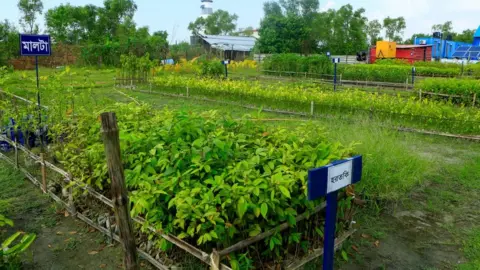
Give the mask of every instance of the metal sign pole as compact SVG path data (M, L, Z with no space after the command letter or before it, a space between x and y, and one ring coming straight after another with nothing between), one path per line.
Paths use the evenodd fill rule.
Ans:
M326 166L308 171L308 200L316 200L322 197L326 197L326 215L324 231L324 243L323 266L323 270L333 270L334 264L336 220L337 222L338 192L339 190L350 185L357 183L361 180L362 170L362 156L356 156L348 159L334 162Z
M35 58L36 76L37 97L38 115L38 124L40 136L40 142L42 150L43 150L43 132L41 124L42 124L41 104L40 96L39 81L39 74L38 61L38 57L36 54Z
M336 191L326 195L326 216L324 232L324 244L323 267L324 270L334 270L334 262L335 230L337 218L337 212L338 200L337 202L338 195L338 191Z
M337 63L335 63L334 66L334 91L336 91L337 85Z

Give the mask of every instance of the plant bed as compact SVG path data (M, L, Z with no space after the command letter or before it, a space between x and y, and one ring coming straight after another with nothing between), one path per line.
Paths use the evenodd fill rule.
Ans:
M131 191L132 217L141 222L146 233L153 235L161 234L185 246L197 246L206 251L221 250L250 237L254 237L281 225L290 230L286 233L275 232L256 244L257 249L262 250L261 261L247 252L243 254L231 253L225 254L224 262L236 267L250 264L260 265L264 263L277 264L284 262L282 258L291 251L292 246L301 245L302 252L295 252L298 256L321 246L322 240L310 241L315 233L321 239L322 221L317 227L310 224L321 201L311 202L306 199L307 170L322 166L334 160L342 159L353 154L352 148L329 142L322 135L322 129L309 125L303 125L294 130L263 127L248 121L237 121L213 112L197 115L185 112L154 112L147 106L116 104L116 110L119 121L120 135L127 187ZM79 112L72 123L70 118L50 128L51 138L64 138L49 148L51 155L60 161L70 180L75 179L74 192L79 199L86 186L94 187L103 199L109 190L109 182L97 115L90 112ZM169 240L163 237L156 244L167 252L169 248L162 239ZM306 222L296 218L307 219L312 214L312 219ZM44 166L54 167L51 163L43 162ZM202 254L200 260L209 262ZM346 199L345 206L351 206Z

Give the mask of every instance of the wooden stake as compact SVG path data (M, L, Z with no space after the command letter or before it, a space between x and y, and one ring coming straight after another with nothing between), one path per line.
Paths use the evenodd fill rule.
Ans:
M314 113L314 103L315 102L311 101L311 114L313 117Z
M422 100L422 90L419 90L419 99L421 103Z
M47 188L46 175L46 171L44 159L44 155L42 152L40 155L41 162L41 166L42 182L42 188L44 193L47 193Z
M101 113L101 119L103 138L109 173L111 180L111 185L112 199L114 206L116 222L119 227L121 241L124 254L124 261L125 269L130 270L135 270L139 269L138 258L129 207L129 200L125 186L124 174L120 148L119 133L116 116L113 112Z
M110 217L109 213L105 213L106 223L106 229L109 231L108 240L107 239L108 244L112 244L113 240L113 233L111 227L110 221Z
M71 187L68 187L68 205L70 209L72 216L75 216L77 212L76 213L76 208L74 203L73 192L73 187L69 186ZM72 175L70 173L68 179L73 179Z
M152 92L152 83L150 81L150 87L149 90L151 94Z
M19 167L19 156L17 144L18 142L17 143L17 138L15 138L14 149L15 147L15 167L18 171Z
M409 80L407 76L405 87L406 92L408 89L408 82Z

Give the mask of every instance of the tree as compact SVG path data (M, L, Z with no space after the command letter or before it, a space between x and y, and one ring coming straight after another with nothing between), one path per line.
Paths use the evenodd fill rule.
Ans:
M393 18L388 17L384 19L383 25L384 29L385 27L386 37L391 41L401 42L402 40L403 33L406 27L406 23L404 18L403 17Z
M454 33L453 36L453 40L455 41L469 43L473 43L473 37L476 31L476 29L465 29L467 30L463 30L462 33Z
M43 10L43 4L41 0L19 0L18 5L17 5L20 11L21 15L20 21L20 25L22 25L24 31L30 33L39 33L39 27L36 23L37 16L42 14Z
M381 23L377 20L374 20L369 22L366 28L367 32L367 35L369 40L369 44L371 45L375 45L377 41L381 39L380 35L382 28L383 28Z
M218 10L205 18L200 17L195 21L189 24L188 28L193 34L203 32L209 35L222 35L231 34L236 28L236 23L239 17L235 14L231 14L226 11L222 10Z
M137 6L133 0L104 0L104 8L99 9L98 16L99 16L98 23L98 29L101 29L100 35L105 35L106 33L108 39L115 39L117 31L121 24L128 20L133 21L133 17L137 9Z
M8 65L8 61L18 55L18 51L19 37L18 32L14 25L10 21L6 20L0 23L0 66L4 66Z
M436 24L432 26L432 32L439 32L446 36L447 35L453 33L453 25L452 21L448 21L443 24Z

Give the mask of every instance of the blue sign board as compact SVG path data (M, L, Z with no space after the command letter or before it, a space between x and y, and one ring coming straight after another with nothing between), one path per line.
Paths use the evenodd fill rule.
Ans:
M20 34L20 51L22 56L51 56L51 39L49 35L40 35Z
M332 62L335 64L341 63L340 62L340 58L332 58Z
M336 191L349 185L354 184L360 181L362 173L362 155L344 160L335 162L323 167L309 171L308 180L308 200L315 200L321 197L324 197L328 194Z
M333 270L334 260L335 234L335 228L337 216L338 194L338 190L339 190L352 184L358 183L361 179L362 171L362 156L355 156L355 157L340 161L334 162L326 166L316 169L310 170L308 176L308 200L315 200L326 195L326 213L324 237L324 244L323 267L324 270Z

